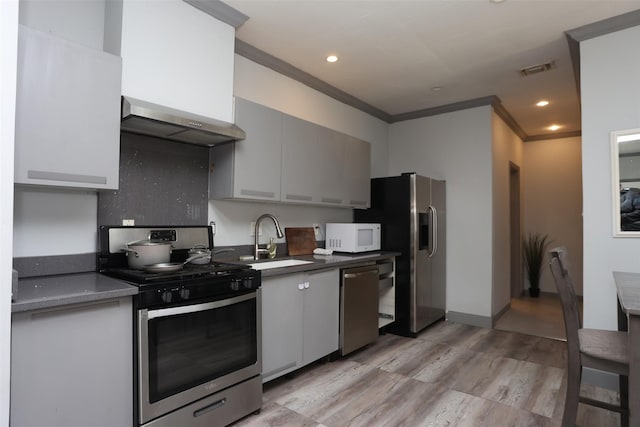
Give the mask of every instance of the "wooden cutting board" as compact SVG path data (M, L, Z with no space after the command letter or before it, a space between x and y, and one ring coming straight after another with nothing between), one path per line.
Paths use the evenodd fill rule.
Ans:
M285 228L285 232L288 254L289 256L300 255L305 255L312 254L313 250L317 248L317 243L315 237L314 229L311 227L296 227L292 228Z

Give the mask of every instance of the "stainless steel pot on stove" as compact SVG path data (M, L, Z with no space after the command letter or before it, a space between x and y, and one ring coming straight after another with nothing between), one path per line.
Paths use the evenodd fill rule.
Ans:
M129 268L134 269L144 270L146 265L162 263L166 263L170 261L170 258L172 247L170 242L163 242L148 240L141 240L128 243L123 250L126 252Z
M188 255L189 259L193 257L192 263L200 265L207 264L211 262L211 250L205 245L195 245L189 250Z

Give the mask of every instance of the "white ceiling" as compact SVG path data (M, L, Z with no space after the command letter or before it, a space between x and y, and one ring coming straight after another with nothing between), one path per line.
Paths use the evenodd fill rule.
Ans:
M560 125L559 133L581 130L579 102L569 48L564 32L640 8L640 0L507 0L502 3L492 3L488 0L339 0L224 0L228 5L249 16L249 20L237 30L237 38L391 115L395 115L495 95L528 137L551 134L547 127L553 123ZM520 76L519 69L552 61L557 65L552 70L527 77ZM533 105L543 97L552 103L545 109L537 108ZM330 53L341 57L337 63L329 64L324 59ZM443 87L438 92L431 90L436 86Z

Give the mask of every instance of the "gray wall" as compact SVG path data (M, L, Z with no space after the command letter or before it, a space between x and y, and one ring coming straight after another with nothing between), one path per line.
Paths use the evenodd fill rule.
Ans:
M551 246L565 246L568 250L570 262L570 271L577 294L582 295L583 271L583 251L582 238L583 228L581 150L581 137L526 142L524 146L524 166L522 170L524 223L523 232L547 233L552 241ZM543 266L540 288L544 292L558 292L546 261Z
M612 185L610 151L610 131L640 128L640 57L639 53L640 39L640 26L631 28L580 42L581 60L582 144L584 247L584 326L611 330L617 328L616 297L612 271L625 271L640 272L640 239L613 237Z

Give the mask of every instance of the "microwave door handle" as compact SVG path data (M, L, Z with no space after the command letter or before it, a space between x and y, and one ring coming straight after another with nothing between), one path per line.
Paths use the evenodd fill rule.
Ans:
M429 205L428 209L430 214L429 216L430 220L431 244L431 251L428 255L429 258L433 257L437 253L438 247L438 229L437 210L433 205Z

